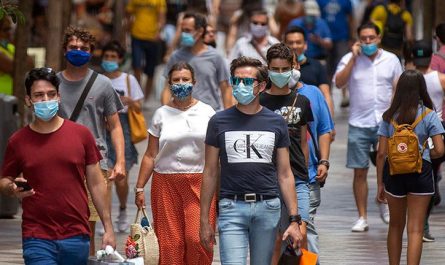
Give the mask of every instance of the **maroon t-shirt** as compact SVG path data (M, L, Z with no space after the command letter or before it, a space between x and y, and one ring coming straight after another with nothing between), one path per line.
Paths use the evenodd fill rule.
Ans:
M84 183L87 165L94 164L100 161L101 157L100 153L96 146L95 140L88 128L65 119L63 124L57 131L46 134L37 133L28 126L19 130L8 140L2 172L2 176L14 179L22 172L24 177L35 191L34 195L24 198L22 202L23 211L22 220L22 238L36 238L54 240L63 239L78 235L90 235L88 220L89 213L86 188Z

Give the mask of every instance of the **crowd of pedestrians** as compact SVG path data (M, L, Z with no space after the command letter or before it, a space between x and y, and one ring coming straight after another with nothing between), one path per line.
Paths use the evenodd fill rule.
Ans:
M443 117L445 82L445 22L434 29L439 52L433 53L432 43L426 40L414 41L412 31L413 19L404 2L393 0L369 8L359 26L350 0L280 0L272 17L264 1L213 1L203 4L199 1L129 0L126 9L128 14L132 75L121 69L125 61L127 44L111 41L101 46L100 73L93 70L90 62L96 47L95 37L86 29L68 26L62 41L66 67L57 73L49 68L36 68L27 73L25 104L34 114L34 120L9 139L0 177L0 192L23 199L23 256L26 264L85 264L97 248L93 238L96 231L104 237L99 247L116 246L114 232L129 233L128 209L129 171L139 160L141 164L134 190L136 207L145 208L146 196L150 196L154 227L159 243L159 264L212 264L214 247L219 247L222 264L245 264L249 254L251 264L279 264L280 256L290 249L304 248L317 254L321 252L315 217L321 202L321 192L329 174L330 145L335 143L333 88L342 89L341 107L349 107L346 166L353 170L352 188L357 214L351 232L368 232L368 174L371 154L376 150L377 193L375 197L382 221L388 225L387 247L390 265L399 264L405 225L408 233L407 264L420 264L422 243L434 241L428 221L431 209L441 201L438 191L441 164L444 160ZM418 141L421 168L415 172L393 174L389 158L397 124L409 124ZM148 122L147 150L140 158L131 137L128 109L142 110L150 101L156 83L162 83L161 104ZM0 63L0 82L8 83L8 87L0 85L0 92L9 93L12 44L5 40L11 23L6 18L0 21ZM111 222L111 190L114 182L119 203L116 225ZM161 79L156 81L155 70L160 65L164 67ZM242 7L229 18L219 14ZM401 153L406 152L406 145L400 144L395 148ZM215 240L216 228L219 235L219 244ZM146 186L152 178L151 189Z

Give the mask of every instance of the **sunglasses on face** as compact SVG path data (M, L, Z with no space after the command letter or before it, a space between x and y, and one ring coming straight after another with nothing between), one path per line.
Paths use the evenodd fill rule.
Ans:
M259 81L255 78L246 77L244 78L233 76L231 76L230 79L230 83L233 87L233 85L238 85L242 82L245 85L253 85L255 81Z

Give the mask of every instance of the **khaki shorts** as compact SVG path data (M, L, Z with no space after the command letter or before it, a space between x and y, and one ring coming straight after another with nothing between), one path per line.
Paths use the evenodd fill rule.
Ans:
M100 218L94 205L92 201L91 195L87 187L88 201L88 205L90 213L89 221L92 222L100 221ZM110 204L109 203L108 197L111 193L112 182L108 180L108 178L109 174L107 170L101 170L104 178L104 181L107 187L107 193L104 199L106 201L106 205Z

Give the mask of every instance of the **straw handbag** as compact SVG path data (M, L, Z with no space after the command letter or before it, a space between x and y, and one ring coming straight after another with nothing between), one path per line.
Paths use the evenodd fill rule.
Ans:
M149 221L149 219L144 208L138 209L134 223L130 227L130 236L132 240L136 243L136 249L138 252L138 256L144 258L144 265L157 265L159 261L159 249L158 240L153 228ZM146 218L148 222L148 226L142 226L141 223L142 216Z

